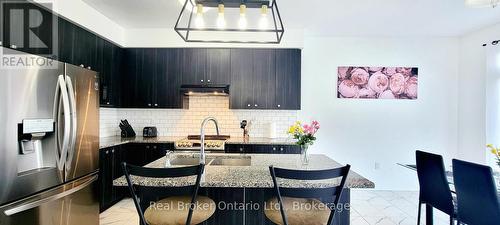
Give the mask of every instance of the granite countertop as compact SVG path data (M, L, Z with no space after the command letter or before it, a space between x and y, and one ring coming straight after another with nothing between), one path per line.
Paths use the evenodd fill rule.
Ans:
M305 166L301 164L300 155L257 154L221 154L207 154L207 165L205 168L204 178L201 183L201 187L230 187L239 188L243 187L248 188L271 188L273 185L269 170L270 165L277 167L304 170L314 170L335 168L343 166L327 156L320 154L314 154L310 156L310 164ZM194 184L195 176L184 178L152 178L136 177L132 176L133 182L140 185L151 186L166 186L170 187L183 186ZM284 187L308 187L312 188L325 187L330 187L338 185L340 181L339 179L334 179L314 181L303 181L280 179L280 184ZM346 183L346 187L353 188L374 188L376 184L351 170ZM213 158L245 158L250 160L250 166L220 166L211 164ZM171 160L178 159L198 159L199 154L194 153L175 153L171 156ZM165 168L165 157L146 165L146 167L161 168ZM126 186L126 181L123 176L113 181L115 186Z
M178 140L179 140L185 137L173 136L169 136L149 137L145 137L139 136L127 138L123 138L119 136L112 136L110 137L101 137L99 147L100 145L100 149L111 147L128 143L173 143Z
M128 138L123 138L119 136L113 136L109 137L100 137L100 147L101 149L128 143L173 143L178 140L183 139L187 137L176 136L172 136L146 137L139 136ZM250 137L247 141L242 137L232 137L226 141L226 144L258 144L281 145L291 145L295 144L295 140L288 138L274 138L254 137Z

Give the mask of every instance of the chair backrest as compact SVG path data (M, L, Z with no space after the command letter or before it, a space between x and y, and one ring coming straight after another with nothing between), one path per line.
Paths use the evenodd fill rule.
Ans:
M191 194L191 205L193 206L196 200L202 175L204 170L204 163L196 166L169 168L151 168L143 167L127 164L126 162L122 162L122 168L127 181L128 187L141 221L143 225L147 225L144 215L144 213L148 206L151 199L144 199L137 196L144 196L155 192L158 188L162 189L162 187L146 186L133 184L131 176L154 178L179 178L183 177L196 176L196 182L192 185L180 187L178 188L184 192ZM190 225L193 211L192 207L190 207L188 213L186 225Z
M498 195L491 168L487 166L472 163L454 159L453 162L453 173L455 188L457 193L458 207L458 221L471 225L496 225L500 224L500 209Z
M282 197L305 198L310 198L329 199L328 204L331 211L327 224L332 225L338 203L340 199L350 168L350 164L339 168L323 170L295 170L279 168L276 168L272 166L269 167L273 182L276 196L277 196L284 225L288 225L288 223L282 201ZM323 180L340 178L340 183L336 186L321 188L304 188L280 187L278 180L278 178L284 179L301 180Z
M446 174L442 156L421 151L416 151L416 160L418 179L420 188L419 199L423 202L432 206L452 216L454 215L454 207L452 195Z

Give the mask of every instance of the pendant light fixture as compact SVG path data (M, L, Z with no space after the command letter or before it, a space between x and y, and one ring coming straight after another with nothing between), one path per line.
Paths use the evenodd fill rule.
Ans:
M473 8L486 8L490 7L493 8L497 7L500 3L500 0L465 0L465 4L470 7Z
M275 0L184 0L183 6L176 23L174 29L184 41L189 42L235 43L263 43L276 44L280 43L284 33L284 29L282 19ZM208 10L214 8L217 10Z

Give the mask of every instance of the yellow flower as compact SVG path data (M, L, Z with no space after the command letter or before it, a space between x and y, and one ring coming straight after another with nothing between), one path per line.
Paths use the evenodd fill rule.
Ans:
M498 156L500 156L500 152L498 148L495 148L492 144L488 144L487 147L488 149L489 147L490 152L495 155Z

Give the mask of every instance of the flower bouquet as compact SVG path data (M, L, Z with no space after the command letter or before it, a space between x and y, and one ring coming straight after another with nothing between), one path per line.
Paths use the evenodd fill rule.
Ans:
M488 144L487 147L490 151L491 153L495 155L496 159L496 162L499 167L500 165L500 149L495 147L491 144Z
M303 124L299 121L298 121L293 125L289 127L288 133L293 136L294 139L298 141L295 143L301 147L302 159L302 163L306 166L309 162L308 150L309 146L313 144L316 139L315 135L317 131L318 131L320 127L319 122L315 121L312 121L310 125L308 124Z

